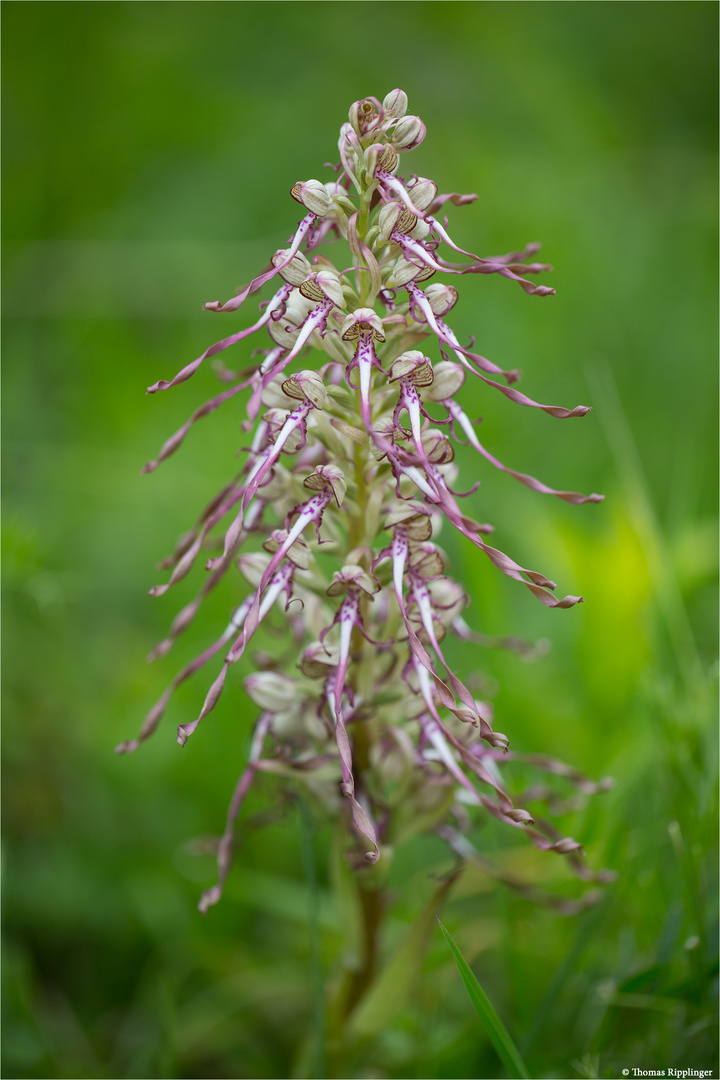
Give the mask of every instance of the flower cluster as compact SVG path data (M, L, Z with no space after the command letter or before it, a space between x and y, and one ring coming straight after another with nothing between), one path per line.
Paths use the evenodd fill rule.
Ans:
M187 575L208 547L207 578L195 599L181 610L152 657L164 655L194 618L205 596L235 567L246 585L222 635L178 673L148 716L137 738L117 748L132 751L157 728L175 688L214 659L220 665L197 718L178 726L177 740L182 746L211 713L223 691L229 670L246 653L260 625L279 606L297 650L292 668L264 656L244 685L259 709L249 759L234 794L218 851L219 883L202 896L201 911L218 900L232 860L234 818L257 771L293 778L335 814L345 814L354 836L356 863L373 863L394 844L416 830L436 830L463 859L472 851L462 833L473 805L524 831L534 845L567 855L580 871L580 845L512 802L497 767L510 757L507 737L494 729L490 705L477 699L453 669L444 651L447 634L474 638L462 614L469 597L447 573L447 560L437 541L443 522L459 532L503 573L521 582L547 607L570 608L583 598L555 596L555 583L496 548L486 539L493 528L470 518L459 505L452 438L465 438L484 460L534 490L574 503L597 502L603 497L555 489L502 463L482 445L457 396L468 376L516 402L561 419L582 416L588 409L539 404L516 388L518 377L462 344L446 320L459 295L452 285L428 280L437 275L500 274L532 295L547 296L555 290L527 279L551 267L531 260L539 245L491 259L462 250L448 234L443 208L471 203L476 195L440 194L430 178L399 176L401 156L423 142L425 126L408 113L405 92L395 89L381 102L371 97L354 103L341 130L335 180L296 182L290 194L306 211L287 247L233 299L204 305L210 311L230 314L270 281L280 284L252 325L220 340L176 375L149 387L151 395L187 381L204 361L253 335L264 335L258 362L242 373L217 368L226 388L197 409L144 469L151 471L178 449L195 422L247 390L243 429L252 435L244 468L211 501L165 564L172 574L150 592L160 596ZM555 761L537 757L536 766L566 776L586 792L599 788ZM343 240L334 262L324 252ZM448 261L448 248L464 261Z

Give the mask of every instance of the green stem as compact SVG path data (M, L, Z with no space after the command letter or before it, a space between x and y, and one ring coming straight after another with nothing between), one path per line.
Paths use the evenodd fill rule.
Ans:
M329 1023L327 1050L328 1075L336 1077L348 1075L348 1058L350 1047L348 1040L349 1023L354 1013L374 984L379 969L381 932L384 918L388 905L388 899L384 890L376 884L367 880L368 871L361 871L352 875L356 896L359 919L359 965L351 970L346 969L328 1010Z
M369 868L350 873L346 864L341 872L353 895L352 906L356 914L356 947L353 965L344 971L335 995L328 1008L328 1036L327 1059L331 1076L347 1075L347 1035L348 1021L375 982L380 964L380 944L383 921L388 905L387 896L375 871ZM366 476L367 463L362 448L357 445L353 461L357 509L348 522L348 539L350 548L365 548L361 561L366 570L370 569L370 550L375 535L368 535L367 510L370 491ZM353 691L364 700L368 699L372 689L377 652L355 628L351 647L356 658L351 677ZM362 791L364 775L370 768L375 729L372 717L352 723L350 732L356 786ZM361 616L364 626L367 622L370 598L362 596ZM359 390L356 410L360 416ZM367 209L371 198L367 195Z
M300 798L300 804L302 851L309 896L308 926L313 993L313 1033L312 1074L318 1080L326 1075L325 1066L325 1027L324 984L320 946L319 905L319 892L313 852L313 831L310 807L305 798Z
M347 996L344 1002L344 1019L348 1019L374 981L378 968L380 933L386 906L386 899L382 890L376 887L365 887L358 877L358 892L362 922L362 966L350 974Z

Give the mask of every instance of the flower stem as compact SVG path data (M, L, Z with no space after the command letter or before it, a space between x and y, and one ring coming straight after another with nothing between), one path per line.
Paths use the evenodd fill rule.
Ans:
M344 1005L345 1018L347 1019L362 999L372 984L377 973L381 927L386 908L386 898L383 890L373 884L368 887L360 874L356 877L362 920L362 965L358 970L351 973L347 996Z

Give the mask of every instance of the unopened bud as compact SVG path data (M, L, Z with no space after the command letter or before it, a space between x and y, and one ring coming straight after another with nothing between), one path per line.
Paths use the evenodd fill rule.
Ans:
M339 651L337 646L327 646L318 641L313 643L306 649L301 658L298 665L302 674L309 678L327 678L329 669L337 666L339 659Z
M275 378L263 388L261 399L263 405L268 409L287 409L288 403L282 388L282 378Z
M347 485L342 471L339 467L332 465L319 465L303 482L304 486L310 490L321 491L329 487L338 506L342 504L345 496Z
M390 375L390 383L406 376L410 376L415 386L422 387L429 386L433 381L433 373L431 360L418 350L410 350L403 353L392 363Z
M297 701L298 685L295 680L276 672L267 671L251 674L245 678L244 683L246 691L253 701L263 709L273 712L278 712L286 709Z
M394 728L371 746L370 751L370 766L373 775L378 777L387 783L396 785L404 779L410 777L415 763L414 748L404 729ZM396 798L398 793L394 793Z
M398 119L404 116L407 112L408 102L407 94L402 90L398 88L391 91L387 94L383 101L383 108L386 118L391 118Z
M300 285L311 274L312 269L311 265L307 259L302 253L298 252L291 258L290 262L279 270L280 277L288 283L294 286ZM272 263L274 267L277 267L287 260L290 251L281 249L277 251L273 258Z
M436 813L439 817L448 809L454 798L454 781L452 777L443 771L432 775L426 775L414 791L412 795L412 802L413 810L418 814L429 814Z
M413 240L423 240L427 238L430 233L430 226L424 219L418 219L415 225L408 234Z
M379 170L392 174L397 167L399 161L398 154L393 146L381 144L374 144L365 151L365 170L367 179L370 180L374 178Z
M262 416L268 427L267 437L269 441L274 443L288 418L290 412L285 409L271 408ZM282 447L284 453L293 454L298 450L302 441L302 432L296 426L288 435Z
M317 408L321 409L326 407L328 403L328 394L320 374L312 370L302 370L283 382L282 387L283 393L296 400L308 400Z
M406 189L414 206L419 210L424 210L431 205L437 194L437 186L432 180L420 177L416 177L406 185Z
M328 215L332 208L332 199L324 184L317 180L311 179L304 182L299 181L291 188L291 195L307 209L318 217L322 218Z
M376 119L378 115L376 102L374 98L366 98L355 102L351 106L349 112L349 120L354 130L358 136L363 136Z
M458 365L449 361L443 361L434 367L434 379L432 385L424 389L423 396L427 400L440 402L451 399L463 385L465 378L465 371Z
M460 584L446 577L442 577L430 583L430 592L436 607L442 611L443 621L450 622L455 615L459 613L468 602L468 597Z
M267 326L268 332L275 343L287 349L291 348L294 343L299 329L314 306L314 302L301 294L299 290L293 290L287 302L285 311L277 321L271 318Z
M432 524L428 510L419 505L398 499L391 504L385 516L385 527L388 531L399 525L405 529L408 539L419 541L428 540L432 533Z
M431 429L423 434L422 441L425 451L430 462L434 464L443 465L452 462L455 456L453 447L448 438L444 433L436 429Z
M387 287L392 288L401 287L407 284L411 281L420 282L432 276L435 272L433 268L423 263L414 263L407 260L404 256L400 256L396 262L390 275L387 281Z
M458 292L454 287L438 282L430 284L424 291L425 296L429 303L434 314L442 317L450 311L457 301L458 297Z
M300 287L299 291L305 297L318 303L328 299L336 306L342 308L344 304L343 290L337 275L327 270L321 270L306 280Z
M343 341L357 341L361 335L371 333L374 341L385 342L385 335L381 319L372 308L358 308L347 317L340 332Z
M399 202L391 202L382 206L378 214L377 223L380 238L386 241L390 239L392 233L396 231L404 235L412 231L417 224L417 217Z
M377 592L380 587L376 579L357 565L344 565L340 571L335 572L332 583L326 591L328 596L336 596L345 595L350 587L358 587L368 595L372 595Z
M377 435L391 443L396 443L408 440L412 436L412 432L404 428L396 423L392 416L379 417L374 423L373 430ZM370 447L371 452L376 460L380 461L384 458L386 451L373 440L371 440Z
M269 556L261 552L253 552L240 555L237 560L238 567L243 575L250 585L254 588L258 587L270 560Z
M310 549L303 537L298 537L291 546L286 557L298 568L305 570L309 568L311 557ZM270 536L263 544L264 550L271 554L275 553L288 536L287 530L273 530Z
M357 208L349 197L340 190L335 192L336 182L330 182L326 187L332 199L334 206L338 206L349 215L354 214Z
M390 137L391 141L398 150L411 150L421 144L426 134L426 129L421 119L414 115L405 116L396 124Z
M431 543L425 542L417 545L411 553L410 563L414 571L425 579L435 578L444 573L444 566L441 554L437 547Z

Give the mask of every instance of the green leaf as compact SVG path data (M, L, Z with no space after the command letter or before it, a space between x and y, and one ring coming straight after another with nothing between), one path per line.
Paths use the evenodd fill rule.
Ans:
M470 997L471 1001L510 1077L530 1080L527 1068L517 1048L486 994L449 933L438 918L439 925L452 953L461 977Z

